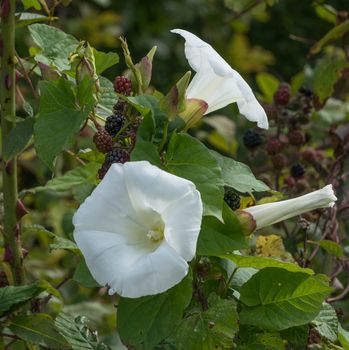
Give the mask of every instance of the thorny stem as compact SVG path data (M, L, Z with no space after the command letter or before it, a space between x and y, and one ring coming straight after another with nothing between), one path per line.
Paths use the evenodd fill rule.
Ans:
M1 125L2 139L2 149L8 141L9 135L16 122L16 106L15 95L16 87L15 66L16 62L15 57L15 14L16 0L2 0L2 8L7 10L2 12L1 25L3 45L3 50L1 59L0 80ZM4 203L3 232L5 248L8 252L11 267L15 283L20 284L23 282L24 274L22 263L22 256L20 238L20 230L16 215L16 209L18 193L17 184L17 159L15 157L7 161L2 160L3 174L3 197Z

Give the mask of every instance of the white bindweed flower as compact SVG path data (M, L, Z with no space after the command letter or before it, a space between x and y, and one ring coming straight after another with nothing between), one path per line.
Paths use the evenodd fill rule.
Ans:
M113 164L102 181L80 207L74 216L73 221L75 228L74 237L85 258L88 267L96 281L102 285L108 285L110 294L117 293L125 297L135 298L164 292L181 281L188 273L188 262L194 257L201 224L203 209L200 194L193 183L164 171L146 161L140 161L121 164Z
M227 62L208 44L190 32L180 29L174 29L170 31L179 34L186 40L185 45L185 54L191 67L196 73L189 85L187 91L187 99L199 99L203 100L208 104L208 108L205 113L206 114L224 107L231 103L236 102L240 112L249 120L257 123L260 128L268 129L268 120L264 110L255 97L250 87L237 71L231 68Z
M332 207L337 199L330 184L321 189L293 199L259 205L253 206L242 210L242 212L246 212L252 215L256 225L256 229L262 228L301 214L307 212L320 208Z

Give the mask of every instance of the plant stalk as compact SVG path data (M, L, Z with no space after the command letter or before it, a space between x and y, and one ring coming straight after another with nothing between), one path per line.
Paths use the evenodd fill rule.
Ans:
M0 81L1 126L2 140L2 150L4 147L5 143L9 142L10 131L15 127L16 119L16 84L15 67L16 63L15 52L15 14L16 0L2 0L1 7L1 24L2 46L1 58ZM24 275L22 263L23 259L20 240L20 228L18 222L16 213L18 192L17 187L17 160L15 156L14 158L7 161L2 159L3 179L3 196L4 206L3 229L5 252L5 259L11 266L13 277L15 284L22 284Z

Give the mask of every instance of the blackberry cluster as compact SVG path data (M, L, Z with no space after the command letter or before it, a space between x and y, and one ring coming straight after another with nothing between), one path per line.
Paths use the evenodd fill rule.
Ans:
M262 143L262 138L260 134L256 130L252 129L248 129L245 133L243 137L243 142L246 147L252 150L261 145Z
M132 84L130 80L124 76L117 76L114 81L114 89L116 93L122 94L127 96L131 95L132 89Z
M295 164L291 167L290 172L293 177L297 179L297 178L301 178L305 173L305 169L303 165L299 163Z
M126 119L124 115L112 114L114 115L109 116L106 120L105 126L105 130L109 133L110 136L114 137L120 130L123 126L125 122Z
M107 132L105 128L100 128L95 134L93 138L93 142L95 143L96 147L100 152L105 153L109 152L112 149L113 145L113 140L109 133Z
M284 83L282 84L281 84L274 94L274 101L276 105L287 105L290 99L291 94L289 85Z
M126 150L118 148L115 148L111 150L111 151L107 153L105 161L105 164L110 164L110 165L114 163L124 163L130 160L130 156L128 152Z
M236 210L240 208L241 203L240 196L233 190L229 188L226 188L225 191L224 196L224 200L232 210Z

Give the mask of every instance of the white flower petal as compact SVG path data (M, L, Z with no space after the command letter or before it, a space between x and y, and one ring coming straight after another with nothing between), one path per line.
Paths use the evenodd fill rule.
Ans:
M152 295L164 292L178 283L188 274L188 264L173 248L168 245L166 241L163 241L155 251L149 254L144 255L132 265L130 265L124 272L126 277L121 282L117 279L111 282L111 286L114 291L123 296L135 298L146 295Z
M162 214L162 218L165 224L165 232L164 232L166 240L186 261L190 261L195 256L197 240L199 235L201 224L201 220L203 209L200 198L200 194L197 190L189 193L178 201L169 206Z
M307 212L320 208L332 207L337 199L333 192L332 185L328 185L321 189L296 198L272 203L269 203L253 206L242 210L251 214L256 222L256 228L259 229L301 214Z
M133 203L133 206L140 210L147 207L158 213L162 213L168 205L178 200L187 194L196 191L195 185L189 181L164 171L146 161L141 161L137 162L129 162L124 165L126 181L128 188L128 192Z
M186 40L185 45L185 54L191 67L197 72L188 87L188 98L193 98L205 100L210 105L206 113L208 113L224 107L233 102L237 102L240 111L248 120L256 122L259 127L268 129L268 120L264 110L255 97L250 87L237 71L232 69L226 61L208 44L193 34L187 31L179 29L175 29L170 31L180 35Z

